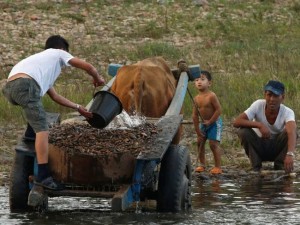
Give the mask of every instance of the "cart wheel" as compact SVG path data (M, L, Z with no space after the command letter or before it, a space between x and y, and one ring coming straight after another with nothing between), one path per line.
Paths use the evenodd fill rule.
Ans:
M29 175L33 174L33 168L34 158L20 153L16 152L12 169L11 174L11 178L9 190L9 197L10 209L12 212L17 211L29 210L30 208L27 204L28 197L29 191Z
M171 145L168 149L162 160L161 165L159 176L158 191L157 206L157 210L163 212L173 212L186 211L191 209L191 164L189 152L187 148L183 146L175 145Z

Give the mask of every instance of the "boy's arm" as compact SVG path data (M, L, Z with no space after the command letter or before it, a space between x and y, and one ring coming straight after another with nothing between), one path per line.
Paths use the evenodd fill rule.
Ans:
M82 106L77 104L62 96L57 93L53 87L47 91L47 93L52 100L61 105L64 106L77 110L81 115L87 118L92 118L93 114L91 112L87 111L87 109Z
M195 131L197 135L197 143L199 146L201 142L205 141L205 136L200 129L199 124L200 124L199 117L198 109L196 107L198 106L194 105L193 107L193 111L192 115L194 127Z
M198 137L199 135L200 137L201 133L199 126L199 118L197 110L195 106L193 106L192 118L193 120L194 128L197 134Z
M211 98L211 103L214 109L214 113L211 118L210 117L209 124L207 125L213 124L216 120L217 122L217 120L221 114L221 106L219 101L216 95L214 93Z
M201 130L200 131L199 123L200 125L199 116L200 118L197 102L197 97L194 97L193 102L194 102L192 116L195 132L196 132L198 139L203 137L204 136Z
M104 78L100 75L99 74L96 68L92 65L81 59L75 57L68 61L68 63L72 66L81 69L85 71L91 76L92 76L94 80L93 84L94 82L95 87L106 84Z

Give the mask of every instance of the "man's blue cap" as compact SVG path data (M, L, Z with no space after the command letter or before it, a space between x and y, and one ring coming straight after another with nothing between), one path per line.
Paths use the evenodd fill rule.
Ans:
M281 83L281 82L273 80L271 80L265 85L264 90L266 91L270 91L277 95L281 95L284 94L285 90L284 84Z

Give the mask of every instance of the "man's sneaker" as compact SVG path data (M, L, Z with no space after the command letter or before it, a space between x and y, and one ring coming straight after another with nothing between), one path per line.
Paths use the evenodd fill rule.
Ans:
M217 174L222 174L222 169L218 167L214 167L214 168L210 170L210 174L216 175Z
M204 172L205 171L205 167L204 166L200 166L196 168L195 171L196 172Z
M29 191L28 199L28 203L26 203L30 206L35 207L39 205L42 205L44 198L45 198L44 191L43 187L35 185L34 184L30 192Z
M53 190L57 191L62 190L64 189L64 185L54 181L52 177L51 176L47 178L39 182L40 181L34 181L34 184L45 188L46 189Z

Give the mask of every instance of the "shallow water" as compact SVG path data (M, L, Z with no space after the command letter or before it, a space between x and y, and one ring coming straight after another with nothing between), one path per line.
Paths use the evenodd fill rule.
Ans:
M49 198L49 211L41 213L36 212L26 213L10 213L8 199L8 192L9 188L6 184L0 187L0 225L20 225L18 224L30 225L37 224L54 225L117 224L148 224L152 225L161 224L240 224L264 224L300 224L300 177L283 177L280 175L264 176L256 175L228 177L222 175L217 177L201 176L194 176L192 186L192 205L193 209L187 213L157 213L155 210L155 205L150 203L140 203L138 208L134 207L130 211L119 213L111 212L110 207L110 199L65 197ZM136 126L144 122L144 118L136 117L132 118L123 112L114 120L110 127L117 127L125 129Z
M0 187L0 224L153 224L151 225L160 224L300 224L300 183L299 178L266 179L258 176L247 179L239 180L233 179L215 178L203 180L198 178L193 179L193 187L192 202L193 208L191 212L174 214L170 213L159 213L155 212L153 205L145 206L122 213L110 212L110 200L104 199L82 198L72 198L62 197L49 199L49 211L42 213L10 213L8 202L8 187L4 186Z

